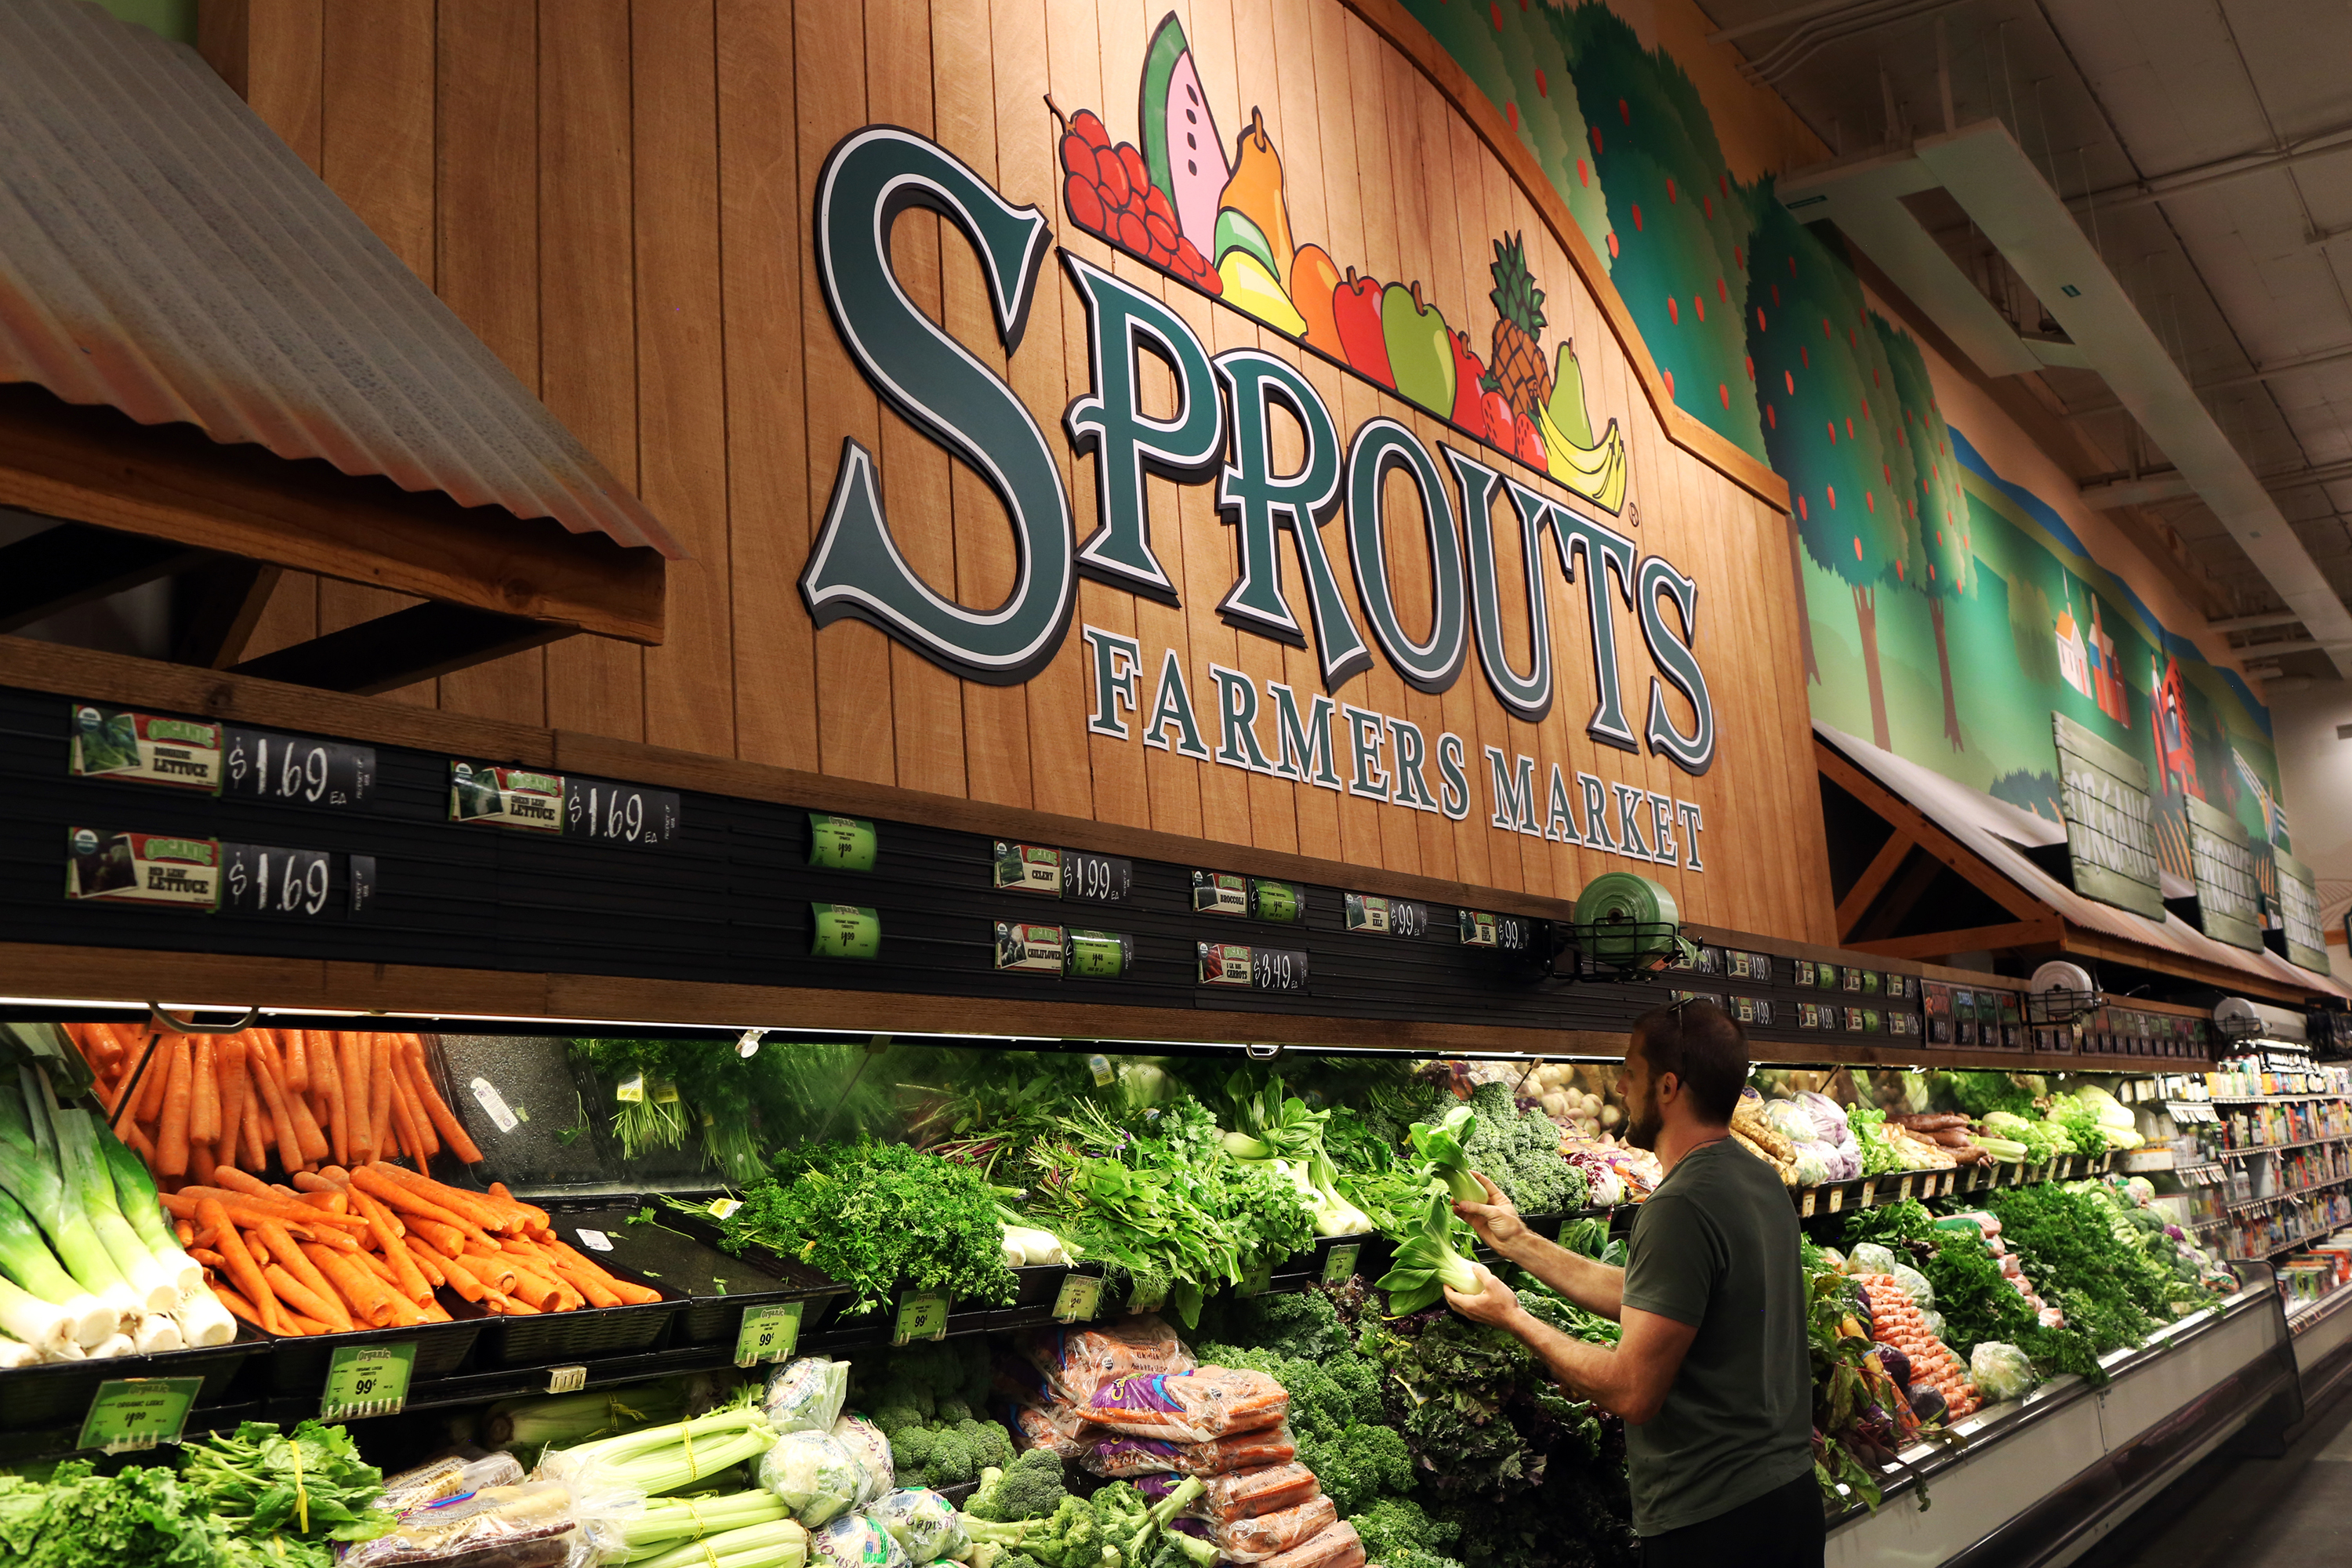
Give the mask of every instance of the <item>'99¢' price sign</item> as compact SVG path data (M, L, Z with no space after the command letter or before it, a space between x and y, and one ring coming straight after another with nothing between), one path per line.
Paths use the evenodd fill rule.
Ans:
M805 1301L795 1301L747 1307L742 1314L734 1360L739 1367L787 1360L795 1350L805 1310Z
M331 1422L361 1417L398 1414L404 1406L417 1348L414 1342L341 1347L332 1353L322 1394L320 1419Z

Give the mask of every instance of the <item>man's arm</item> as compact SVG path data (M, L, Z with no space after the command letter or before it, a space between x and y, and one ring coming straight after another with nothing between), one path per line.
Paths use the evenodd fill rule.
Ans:
M1474 1266L1483 1289L1472 1296L1446 1289L1448 1303L1461 1315L1504 1328L1538 1354L1554 1380L1571 1395L1583 1398L1636 1426L1655 1417L1696 1335L1697 1327L1636 1308L1623 1308L1622 1337L1615 1349L1583 1342L1555 1329L1519 1307L1516 1295L1482 1266Z
M1591 1259L1538 1236L1526 1227L1510 1199L1487 1177L1473 1173L1487 1194L1487 1203L1456 1202L1455 1212L1472 1225L1481 1240L1585 1310L1613 1321L1622 1318L1624 1269Z

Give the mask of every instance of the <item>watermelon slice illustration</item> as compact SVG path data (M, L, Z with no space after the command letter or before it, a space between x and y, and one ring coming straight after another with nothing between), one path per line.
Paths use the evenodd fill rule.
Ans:
M1179 230L1204 256L1212 255L1220 198L1232 173L1179 17L1172 11L1160 24L1148 50L1140 88L1139 121L1146 165L1155 186L1168 194L1177 216Z

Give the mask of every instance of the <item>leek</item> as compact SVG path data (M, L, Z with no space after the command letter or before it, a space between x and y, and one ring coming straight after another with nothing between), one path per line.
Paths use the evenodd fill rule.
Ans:
M110 1126L83 1111L78 1114L86 1117L100 1162L110 1177L121 1215L154 1259L171 1271L175 1287L183 1296L203 1289L203 1268L180 1246L174 1234L166 1222L159 1191L144 1163L121 1141Z
M65 1268L83 1289L113 1305L121 1315L136 1315L139 1300L79 1199L79 1185L70 1197L61 1174L60 1152L36 1087L27 1098L21 1085L14 1089L0 1079L0 1188L17 1200L40 1227ZM29 1069L20 1069L20 1079L30 1078Z
M603 1392L587 1392L503 1402L491 1407L480 1425L485 1445L498 1448L542 1449L551 1446L567 1447L647 1426L684 1419L688 1402L684 1379L668 1379Z
M176 1268L157 1257L125 1218L116 1200L114 1182L97 1143L92 1114L86 1110L49 1107L47 1112L57 1147L59 1171L66 1195L79 1207L145 1312L166 1312L177 1304L184 1289ZM28 1110L38 1115L41 1109L28 1104Z
M6 1279L0 1277L0 1331L39 1352L74 1341L79 1326L75 1313L68 1308L30 1294Z
M673 1491L761 1454L775 1444L776 1435L758 1408L738 1406L686 1421L601 1439L548 1454L541 1463L541 1477L570 1482L576 1477L592 1474L598 1484L632 1489L651 1495Z
M121 1316L117 1307L85 1290L60 1265L26 1209L5 1191L0 1191L0 1273L35 1300L55 1304L73 1319L72 1342L84 1347L95 1344L115 1331ZM7 1146L0 1143L0 1166L11 1157Z
M803 1525L787 1518L716 1533L641 1559L633 1555L628 1561L641 1568L799 1568L807 1561L809 1535Z

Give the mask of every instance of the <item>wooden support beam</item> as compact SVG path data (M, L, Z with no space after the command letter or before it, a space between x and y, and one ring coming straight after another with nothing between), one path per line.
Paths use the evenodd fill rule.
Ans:
M1914 848L1917 847L1916 840L1899 828L1894 832L1838 904L1834 916L1841 941L1848 937L1877 896Z
M207 552L179 543L68 521L0 548L0 633L14 631L68 609L132 589L208 560Z
M282 572L277 566L229 557L219 557L173 578L172 660L209 668L226 668L238 660Z
M236 666L233 673L337 691L373 695L551 642L568 634L568 628L456 605L428 603L408 607L300 644L294 645Z
M2063 919L2053 912L2045 912L2044 918L1993 926L1851 942L1856 950L1892 957L1930 959L1963 952L2006 949L2041 943L2057 943L2066 933Z
M1899 832L1909 836L1923 851L1934 857L2021 921L2031 921L2050 912L2048 906L1985 863L1982 858L1943 830L1940 826L1817 738L1814 748L1818 769Z
M1923 854L1906 857L1900 871L1892 879L1876 904L1864 910L1862 919L1843 934L1846 940L1894 934L1948 868L1933 858Z
M626 548L600 534L573 534L550 518L521 519L494 506L462 507L439 492L412 493L382 478L348 476L320 460L289 461L256 446L223 446L186 425L144 426L111 409L68 405L37 386L0 385L0 504L509 616L516 616L644 644L661 641L665 613L665 561L653 548Z

